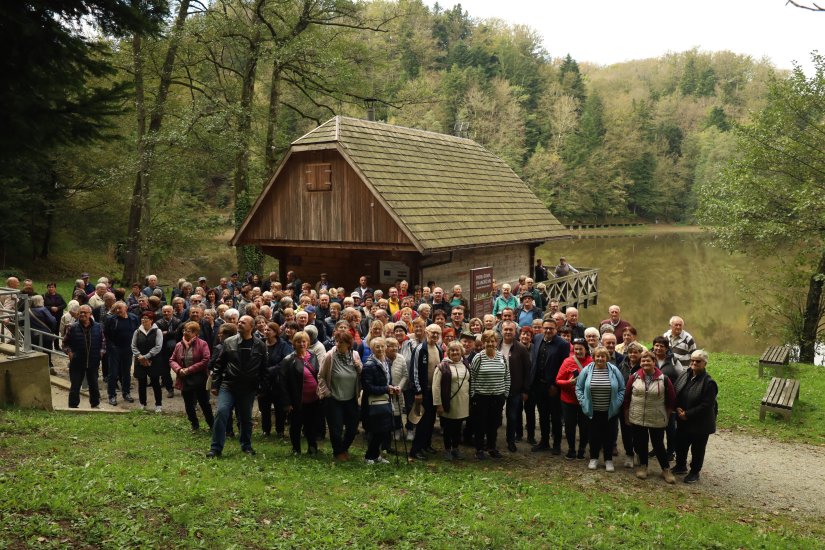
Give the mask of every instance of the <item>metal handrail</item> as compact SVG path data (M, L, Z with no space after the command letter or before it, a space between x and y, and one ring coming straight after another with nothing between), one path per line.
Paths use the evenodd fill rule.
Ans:
M0 287L0 320L4 329L0 333L0 342L13 340L15 351L14 356L24 355L36 351L40 351L52 355L67 357L62 351L63 335L53 333L33 328L31 324L31 317L30 296L16 289ZM48 348L43 345L44 337L56 340L59 344L56 349ZM14 297L14 309L2 307L9 295ZM39 344L33 344L32 335L36 336ZM22 312L19 306L21 300L23 305ZM11 335L5 334L10 331Z

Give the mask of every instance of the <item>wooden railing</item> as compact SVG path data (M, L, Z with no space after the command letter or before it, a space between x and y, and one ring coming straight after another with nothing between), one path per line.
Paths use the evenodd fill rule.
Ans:
M579 308L597 304L598 298L598 268L580 268L578 273L571 274L567 276L542 281L546 287L546 293L550 300L558 300L561 308L568 306Z

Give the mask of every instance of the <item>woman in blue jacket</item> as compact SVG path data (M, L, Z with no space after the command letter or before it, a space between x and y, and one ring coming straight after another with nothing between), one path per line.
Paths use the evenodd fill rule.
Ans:
M579 376L576 385L576 395L585 415L590 418L590 460L588 468L594 471L598 466L599 452L603 450L606 471L611 472L615 471L612 459L613 444L617 426L618 415L621 410L624 398L625 388L623 376L616 366L608 362L608 353L605 347L599 346L593 352L594 361L585 367Z

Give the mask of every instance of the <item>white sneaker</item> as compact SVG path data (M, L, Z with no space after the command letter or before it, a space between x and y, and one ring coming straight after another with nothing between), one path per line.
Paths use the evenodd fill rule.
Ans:
M375 461L375 463L380 464L390 464L390 461L383 457L384 456L379 456Z
M592 470L596 470L598 466L598 459L592 459L589 461L588 468L588 469Z
M146 405L140 405L139 408L140 410L145 411L146 409Z
M162 406L159 405L155 407L155 413L162 413Z
M634 461L632 457L626 457L625 461L624 462L624 467L627 468L633 468L634 464Z
M375 460L369 459L365 459L364 462L367 465L373 465L376 463Z
M609 461L605 461L605 468L607 472L614 472L615 468L612 460L607 460Z
M641 465L639 456L638 455L634 455L633 458L633 465L637 467Z
M414 431L407 431L407 437L406 437L408 442L412 442L414 438Z

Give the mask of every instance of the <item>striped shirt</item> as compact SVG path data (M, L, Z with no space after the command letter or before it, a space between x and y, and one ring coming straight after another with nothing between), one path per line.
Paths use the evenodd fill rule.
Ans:
M612 390L610 377L608 368L600 369L593 367L590 382L591 399L593 404L593 411L607 412L609 409Z
M669 341L671 350L673 357L673 362L680 374L688 369L690 364L690 355L697 349L694 339L688 332L683 330L679 336L672 335L670 330L663 334Z
M471 382L470 388L472 396L477 395L508 395L510 388L510 372L503 356L500 351L496 351L495 355L492 359L487 356L486 352L481 352L474 357L470 370Z

